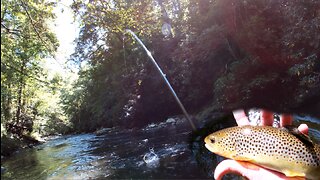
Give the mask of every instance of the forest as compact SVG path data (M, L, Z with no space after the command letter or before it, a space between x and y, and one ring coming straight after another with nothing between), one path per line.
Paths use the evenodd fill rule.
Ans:
M54 20L56 16L52 10L62 1L32 0L2 0L1 5L1 155L4 155L23 143L36 141L37 137L59 134L90 132L106 127L138 128L154 122L160 122L171 116L182 114L181 110L170 93L161 77L142 48L125 29L129 29L137 35L151 52L189 113L199 122L206 122L216 112L226 113L239 108L261 107L280 112L301 113L320 118L320 0L200 0L120 0L114 1L92 0L86 1L74 0L71 6L75 20L79 23L80 29L74 53L65 61L77 67L77 80L71 80L69 73L62 74L50 72L45 66L46 61L54 59L59 43L55 34L49 27L48 22Z

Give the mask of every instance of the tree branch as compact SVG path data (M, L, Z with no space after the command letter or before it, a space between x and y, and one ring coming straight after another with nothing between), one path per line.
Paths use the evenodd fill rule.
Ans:
M38 81L47 84L45 85L50 85L50 83L37 78L30 75L26 74L20 70L12 66L2 62L0 63L6 67L8 67L21 74L22 75L29 77Z
M31 24L37 36L43 44L49 51L51 49L49 48L48 48L47 44L42 38L40 35L40 34L35 26L34 21L30 15L23 1L21 0L20 1L20 2L29 19L30 19Z
M17 32L21 32L19 30L15 29L11 29L6 26L6 25L1 22L1 26L5 29L7 33L13 34L19 36L21 35Z
M43 44L45 48L49 51L51 51L51 50L48 46L47 44L42 38L36 27L34 23L34 21L28 11L26 7L24 2L21 0L20 1L20 2L27 15L31 22L33 28L36 34L39 39ZM57 62L60 67L64 69L64 67L53 55L53 59ZM73 70L69 68L68 68L72 73L73 71Z

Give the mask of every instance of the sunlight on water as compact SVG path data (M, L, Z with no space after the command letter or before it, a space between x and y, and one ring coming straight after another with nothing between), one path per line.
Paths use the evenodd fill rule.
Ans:
M192 148L190 145L190 131L189 125L184 119L172 118L164 122L151 124L141 129L123 129L111 128L98 135L94 134L86 134L63 136L51 140L32 149L23 150L10 158L2 162L2 166L6 169L4 174L1 175L2 179L48 179L52 180L61 179L101 179L110 178L114 179L133 178L145 179L156 178L191 178L212 179L212 172L217 163L224 159L217 157L205 150L201 137L196 137L197 141L192 142ZM317 121L303 117L295 117L295 124L307 123L310 128L309 132L311 136L319 141L320 139L319 133L320 125Z

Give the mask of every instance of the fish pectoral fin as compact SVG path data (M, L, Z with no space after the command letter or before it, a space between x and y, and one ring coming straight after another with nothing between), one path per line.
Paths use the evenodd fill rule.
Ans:
M303 177L306 175L302 173L299 173L291 171L285 170L286 171L281 171L288 177L295 177L300 176L298 177Z
M239 155L235 154L237 155L233 155L232 158L232 159L240 161L248 161L252 162L252 159L250 158Z

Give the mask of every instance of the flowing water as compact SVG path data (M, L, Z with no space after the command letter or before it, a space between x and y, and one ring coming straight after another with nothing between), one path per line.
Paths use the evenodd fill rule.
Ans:
M119 128L106 129L104 133L100 135L92 134L85 134L62 136L47 142L32 149L25 150L16 154L1 164L5 168L5 172L0 179L101 179L109 178L113 179L134 178L144 179L149 178L207 178L206 174L197 166L197 162L193 159L188 140L190 136L190 125L178 119L171 119L166 122L158 124L151 124L145 128L139 129L120 130Z
M209 133L205 132L201 135L191 132L190 126L184 118L170 118L165 122L156 124L152 124L140 129L120 129L118 128L106 129L102 133L96 134L84 134L60 136L34 148L22 150L11 157L2 162L1 166L5 168L5 172L1 174L1 179L91 179L212 179L214 168L219 161L224 160L221 157L215 156L204 148L203 141L203 136ZM320 140L320 125L318 119L307 117L296 117L296 123L307 123L310 128L310 133L315 139ZM216 128L223 128L231 125L232 118L229 122L223 120L216 123ZM229 176L228 180L234 178L234 176Z

